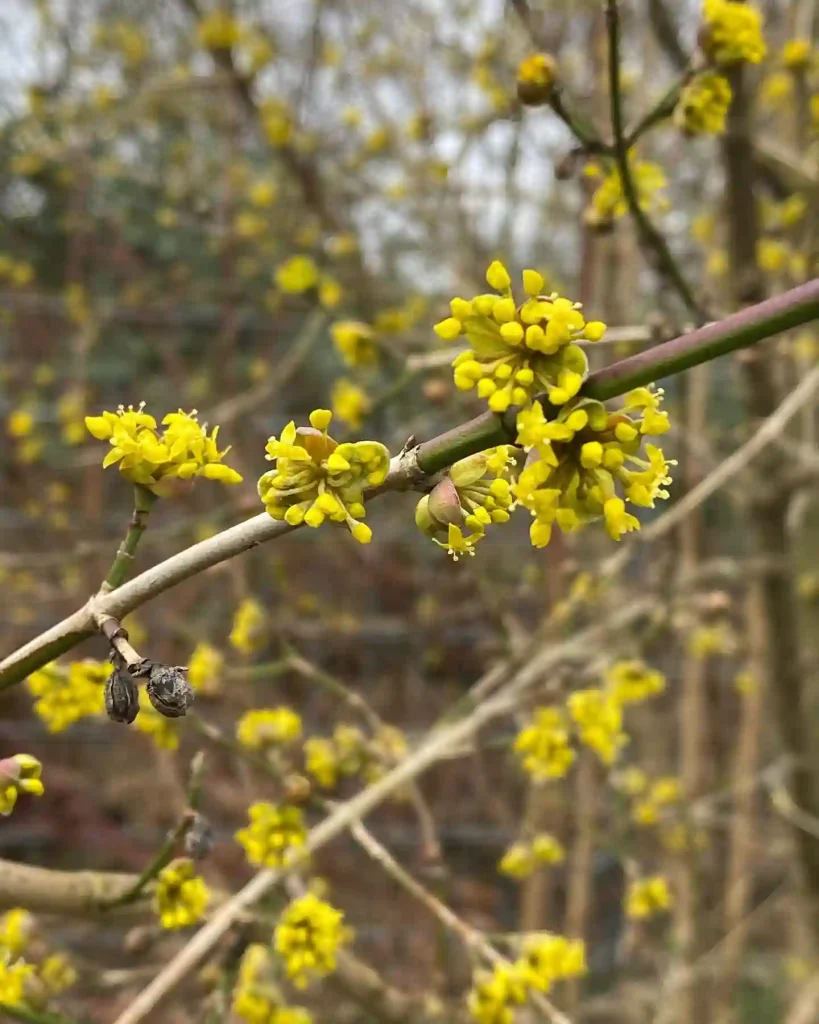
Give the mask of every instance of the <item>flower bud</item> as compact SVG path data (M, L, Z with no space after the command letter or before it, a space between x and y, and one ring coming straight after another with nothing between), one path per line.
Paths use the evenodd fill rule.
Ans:
M558 76L558 70L556 62L549 54L541 53L535 53L524 59L519 66L517 74L517 95L522 104L529 106L537 106L547 104L551 98Z
M153 707L162 715L172 718L184 716L194 699L194 691L184 674L184 670L179 667L174 667L153 663L148 670L148 679L146 691Z
M184 849L187 856L197 859L202 859L210 853L214 844L214 836L212 827L208 819L202 815L196 812L193 821L184 836Z
M440 525L461 524L463 517L462 508L455 485L451 478L448 474L437 484L429 494L428 511L432 518Z
M105 684L104 695L106 713L112 721L129 724L134 721L139 711L139 695L137 685L130 673L123 668L114 668Z

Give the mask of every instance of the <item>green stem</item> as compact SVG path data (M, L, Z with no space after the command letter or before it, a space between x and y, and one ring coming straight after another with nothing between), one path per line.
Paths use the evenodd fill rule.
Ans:
M198 808L201 795L201 788L204 769L204 755L199 751L191 761L188 785L186 790L187 808L178 824L168 835L160 848L130 889L115 899L103 904L106 910L132 904L142 897L145 889L174 858L179 844L193 823L194 813Z
M696 74L697 70L693 64L689 64L681 76L660 99L631 129L626 132L625 145L627 150L631 148L643 134L655 125L672 116L683 90Z
M602 140L591 123L566 106L563 94L559 87L555 87L549 101L549 105L555 114L569 129L581 145L584 152L593 153L607 153L611 150Z
M430 475L446 468L461 459L491 447L508 443L516 434L514 414L501 416L491 412L487 412L420 445L418 453L418 465L423 472Z
M582 395L604 401L632 389L675 374L763 340L771 336L819 318L819 277L766 301L745 308L717 322L709 324L682 336L644 351L591 374L581 389Z
M157 497L155 494L142 485L134 484L134 509L127 533L109 570L101 589L106 592L116 589L126 580L132 567L136 551L148 522L148 517Z
M14 1006L0 1001L0 1015L4 1015L13 1020L23 1022L23 1024L75 1024L74 1020L64 1016L42 1013L20 1006Z
M644 247L652 252L656 259L657 268L675 288L688 310L702 323L709 318L695 298L676 262L663 236L654 226L642 208L632 176L628 157L629 145L625 135L623 117L619 51L620 24L617 0L607 0L606 11L609 56L609 77L612 129L614 136L614 151L624 196Z

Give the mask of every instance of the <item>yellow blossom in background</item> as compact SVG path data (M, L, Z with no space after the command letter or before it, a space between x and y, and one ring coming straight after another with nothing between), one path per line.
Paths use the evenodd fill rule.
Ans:
M300 255L291 257L280 265L275 271L275 283L281 291L290 294L300 294L317 286L319 282L319 271L311 257Z
M551 707L541 707L534 710L530 723L519 732L514 744L514 750L521 758L523 769L537 781L564 777L575 760L575 753L570 744L567 723L562 710Z
M703 26L700 36L701 45L706 54L719 65L727 66L741 62L759 63L766 55L766 47L762 32L762 16L759 10L749 4L735 0L703 0Z
M343 925L344 914L311 892L304 896L292 901L282 914L275 928L274 937L275 950L284 962L286 972L291 981L299 988L305 988L313 977L324 977L336 970L336 951L350 939L351 931Z
M615 663L607 669L604 675L606 686L615 700L621 704L637 703L664 692L666 685L666 680L662 673L651 669L641 660L628 660Z
M523 104L535 106L547 103L551 97L557 78L558 72L557 65L553 57L545 53L535 53L525 58L519 65L517 71L517 95Z
M244 747L251 750L259 750L271 746L283 746L297 741L301 737L302 725L300 716L288 707L280 707L271 709L257 709L246 712L237 723L236 734L238 742Z
M710 657L728 655L736 651L737 639L730 626L727 622L722 621L711 625L700 625L693 629L687 639L687 649L695 657L703 659Z
M652 876L630 882L625 901L625 910L628 917L632 919L646 919L668 910L672 904L672 896L667 880L661 876Z
M13 810L20 792L36 796L43 795L44 786L41 780L42 766L39 760L28 754L18 754L7 758L0 759L0 816L9 816Z
M497 963L491 972L484 970L476 971L467 1001L468 1009L471 1016L478 1024L513 1024L515 1008L522 1006L527 999L527 985L521 969L517 964Z
M751 696L758 692L759 688L759 682L757 678L751 670L743 670L735 675L733 682L734 687L737 692L744 696Z
M4 1004L10 1007L21 1007L25 1005L26 980L34 974L34 966L20 961L8 964L0 957L0 1004Z
M790 248L786 243L778 239L768 238L763 238L758 240L756 247L756 257L759 267L766 272L774 274L782 272L787 267L790 255Z
M187 858L180 858L172 862L159 873L154 892L154 909L159 916L163 929L179 929L195 924L202 918L210 898L208 887L202 878L197 875L192 861Z
M705 71L694 78L683 90L674 112L674 122L681 130L690 135L709 133L720 134L725 131L725 120L732 98L732 92L730 84L724 76L714 71Z
M10 413L6 420L6 430L9 435L14 438L24 438L31 434L35 425L35 419L33 413L27 409L22 408L14 410Z
M593 163L586 166L585 174L589 177L600 179L584 214L585 222L596 228L606 228L628 212L628 204L623 189L619 170L613 163L605 170ZM663 192L667 186L667 180L661 167L653 162L637 160L632 151L628 155L632 178L639 205L646 213L662 212L668 209L669 203Z
M111 449L103 460L103 468L118 463L122 476L159 494L173 492L173 482L200 476L227 484L238 484L243 479L236 471L221 462L230 448L219 451L216 444L219 428L215 426L209 435L205 426L198 423L195 410L189 414L182 411L167 414L161 422L165 429L160 433L154 418L143 411L144 403L137 408L120 406L116 413L105 412L100 416L85 417L86 427L96 439L109 441Z
M322 307L327 310L333 310L340 304L344 294L340 284L336 279L328 275L322 275L319 283L318 294L319 302Z
M252 205L262 208L268 208L276 201L278 189L275 182L267 179L260 179L252 183L247 193L248 199Z
M240 25L227 9L218 7L205 16L199 23L197 27L197 38L200 45L207 49L216 50L230 50L240 39Z
M312 1018L306 1009L284 1005L277 985L272 953L269 947L260 943L252 943L245 950L240 963L238 977L233 993L232 1010L236 1017L248 1024L312 1024Z
M812 45L810 40L803 38L794 38L786 42L783 46L781 54L782 63L791 71L802 71L809 66L812 54Z
M77 972L65 956L61 954L51 954L38 964L36 968L37 976L47 990L50 995L58 995L74 985L78 977Z
M49 732L60 732L84 717L101 714L104 710L103 685L113 669L110 663L87 659L72 663L68 666L52 663L33 673L26 679L26 686L35 699L34 710L44 722Z
M539 866L561 863L565 858L565 851L561 843L553 836L548 833L539 833L529 841L519 841L512 845L505 853L498 866L498 872L519 879L527 877Z
M221 679L224 668L224 656L218 649L207 643L199 642L193 652L187 667L187 678L194 690L208 696L214 696L222 691L222 683Z
M314 777L321 786L328 789L334 788L338 781L339 769L339 760L337 751L331 740L323 737L309 737L304 744L305 768L308 773Z
M163 715L154 708L144 688L139 689L139 712L134 723L136 729L148 736L159 749L176 750L179 745L179 733L176 721Z
M239 604L234 615L229 640L230 644L243 655L249 656L260 650L266 642L267 630L267 620L264 610L257 600L250 598L245 598Z
M291 805L276 805L266 802L252 804L249 810L249 825L235 833L235 838L244 848L250 864L272 868L278 867L285 863L290 852L303 846L306 839L306 832L302 812L298 807Z
M534 990L544 993L548 992L554 983L565 979L583 976L586 972L585 946L582 939L569 939L557 934L543 933L526 940L517 966L526 985Z
M269 438L266 447L266 458L277 466L258 480L258 493L270 516L293 526L303 524L316 529L327 519L334 523L346 524L355 539L362 544L369 543L372 537L371 529L361 521L365 516L364 495L365 489L384 483L389 469L389 453L382 444L372 441L337 443L327 432L332 416L329 410L314 410L310 415L310 427L297 429L294 422L289 423L278 437Z
M680 780L674 776L665 776L654 780L648 788L640 790L641 799L634 803L631 814L633 820L638 824L644 826L652 825L658 822L667 808L679 803L682 797L682 786Z
M450 303L451 316L434 325L434 330L444 341L454 341L464 334L471 347L458 355L453 362L455 386L462 391L476 390L494 412L504 412L512 405L529 405L535 394L546 391L550 403L557 406L564 404L577 393L588 372L588 360L578 341L599 341L606 329L602 322L585 320L579 305L555 293L543 295L544 279L536 270L523 271L523 283L528 299L518 307L512 293L510 276L504 265L496 259L486 271L487 284L501 294L482 294L469 299L455 298Z
M373 328L363 322L355 321L338 321L331 326L331 334L333 342L342 359L346 365L353 367L372 365L377 360L378 348L375 342L376 334Z
M568 697L567 705L570 716L577 726L581 742L596 752L604 764L611 765L615 760L620 749L628 742L628 738L622 730L622 711L620 703L613 694L597 687L578 691Z
M14 960L22 954L27 947L34 928L34 920L30 912L22 908L13 908L0 917L0 961ZM0 793L2 790L2 781L0 781Z
M359 428L362 420L368 413L371 407L371 402L365 391L353 382L345 378L338 378L333 387L331 397L332 410L335 417L355 430Z

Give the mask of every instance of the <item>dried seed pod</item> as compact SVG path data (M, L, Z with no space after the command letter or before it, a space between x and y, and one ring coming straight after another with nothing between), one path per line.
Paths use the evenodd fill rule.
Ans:
M214 836L212 827L208 819L202 815L196 812L193 821L184 836L184 849L187 856L197 859L201 859L208 855L214 846Z
M162 715L172 718L184 716L194 699L194 692L181 667L172 667L155 663L150 666L146 690L152 705Z
M130 724L134 721L139 711L139 697L137 685L130 673L123 668L115 667L105 683L104 694L105 706L108 717L113 721Z

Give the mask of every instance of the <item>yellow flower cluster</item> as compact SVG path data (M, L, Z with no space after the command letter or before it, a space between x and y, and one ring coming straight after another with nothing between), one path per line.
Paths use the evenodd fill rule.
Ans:
M612 164L606 170L593 163L586 166L585 173L587 177L600 179L584 214L585 222L596 229L606 229L628 212L628 203L625 196L619 169ZM628 157L632 180L639 205L647 213L668 210L668 199L660 193L668 186L665 175L660 166L652 162L637 160L630 150Z
M331 334L334 345L344 363L350 367L370 366L376 362L378 354L378 349L375 330L367 324L359 321L336 321L331 328Z
M188 680L195 691L199 692L205 695L217 695L221 690L221 678L224 667L224 656L216 647L201 641L194 650L188 662L187 673Z
M304 524L317 529L327 518L332 522L346 523L354 538L362 544L369 543L372 537L371 529L360 520L366 515L363 499L364 489L384 483L389 467L389 453L382 444L372 441L338 443L326 433L333 416L328 410L315 410L310 415L310 428L297 428L292 420L282 431L280 438L271 437L266 445L267 459L276 462L276 468L263 475L258 482L259 495L271 517L295 525Z
M765 57L766 47L762 32L762 16L760 11L749 4L735 0L703 0L703 27L700 35L701 45L705 53L718 65L727 66L741 62L759 63Z
M530 723L520 731L515 741L514 750L521 757L523 769L537 782L565 776L575 759L575 753L571 746L568 724L564 714L561 709L550 707L540 707L535 710Z
M319 737L309 737L304 744L305 769L322 787L330 789L336 786L340 777L351 777L361 773L370 758L366 737L359 728L340 721L335 727L331 738Z
M275 282L280 290L289 294L301 294L317 286L319 282L319 272L313 260L309 256L298 255L289 258L284 263L280 264L275 273Z
M545 53L534 53L524 59L518 66L516 83L518 97L523 104L533 106L548 103L557 80L558 70L557 65L553 57Z
M302 722L300 716L288 707L283 706L270 709L256 709L246 712L237 723L236 732L237 739L241 746L250 750L262 750L267 748L284 746L294 742L300 738L302 730Z
M13 908L0 917L0 961L7 961L17 958L25 951L34 928L34 920L32 916L27 910L20 908Z
M637 825L648 826L656 824L668 809L678 803L682 796L682 788L679 779L673 776L662 776L650 782L643 770L635 766L624 770L616 779L617 788L634 800L631 810L631 818Z
M529 841L517 841L505 853L498 866L498 871L515 879L528 878L540 865L561 863L565 858L565 851L561 843L553 836L547 833L540 833Z
M21 961L12 962L8 964L0 957L0 1005L5 1005L14 1008L21 1007L25 1001L26 980L34 974L34 966Z
M240 603L235 612L229 637L229 641L233 647L245 656L249 656L257 652L264 645L266 637L266 618L264 610L260 604L254 598L245 598Z
M415 514L416 525L438 545L445 548L456 561L461 554L474 554L474 547L484 535L487 525L508 522L513 502L510 467L514 466L513 449L509 446L499 446L456 462L438 484L418 502ZM461 525L468 527L470 533L464 536ZM446 534L446 541L439 540L436 534Z
M664 692L666 686L666 679L662 673L652 669L639 659L617 661L604 672L605 685L614 700L621 704L638 703Z
M523 285L528 298L520 307L513 298L510 276L501 261L494 261L487 270L486 281L498 294L481 294L469 300L455 298L450 302L451 316L435 325L434 330L445 341L465 335L471 347L457 356L453 362L455 386L461 390L477 389L478 396L486 400L492 411L502 413L512 405L528 406L536 394L545 392L553 405L563 405L577 393L588 371L588 360L578 340L597 341L604 335L605 325L596 321L586 322L578 304L556 294L543 295L544 279L536 270L523 271Z
M60 732L82 718L99 714L104 711L103 685L113 669L110 663L87 659L72 663L68 666L52 663L33 673L26 681L27 688L35 698L34 709L46 725L49 732Z
M238 484L242 478L236 471L221 462L229 449L219 451L216 444L219 428L215 426L209 436L206 426L198 423L195 410L190 414L180 411L167 414L162 421L165 430L160 434L154 417L144 412L144 402L137 408L120 406L116 413L104 412L99 416L85 417L86 427L96 439L109 441L111 449L103 460L103 468L119 463L120 472L128 479L157 493L173 493L173 482L200 476L227 484Z
M519 958L512 963L498 962L491 971L477 970L468 999L468 1008L471 1015L479 1024L512 1024L515 1008L524 1005L531 990L546 994L557 981L581 976L586 973L585 948L583 940L570 940L562 936L548 933L538 933L525 941Z
M725 120L732 98L732 92L730 84L724 76L714 71L705 71L694 78L683 90L673 115L675 124L688 135L709 134L722 134L725 129Z
M193 862L187 858L180 858L173 861L159 873L154 893L154 908L160 919L162 927L166 929L178 929L197 923L202 917L211 896L204 880L196 874Z
M351 938L351 932L343 923L344 914L312 893L308 893L303 897L293 900L283 912L275 929L274 942L276 952L283 958L287 975L298 988L305 988L313 977L325 977L336 969L336 951Z
M621 704L612 693L600 688L590 688L572 693L567 700L568 711L578 730L580 741L593 750L604 764L611 765L622 747L629 741L622 729L623 720Z
M217 7L203 18L197 26L197 38L200 45L207 49L214 50L230 50L238 41L240 37L240 25L225 8Z
M249 862L257 866L278 867L284 863L290 851L303 846L306 839L306 831L302 811L294 805L275 805L268 802L260 802L249 806L249 825L235 833L235 838L244 847Z
M358 429L364 416L368 413L371 407L371 402L365 391L353 382L345 378L340 378L335 381L332 391L331 402L334 416L352 429Z
M41 796L45 790L41 778L42 766L39 760L28 754L17 754L8 758L0 759L0 816L9 816L13 810L20 792L28 793L34 796Z
M62 953L48 955L36 968L37 977L50 995L57 995L76 984L78 975L76 970Z
M646 919L668 910L672 904L672 896L667 880L662 876L652 876L632 881L629 885L625 900L625 910L628 917L635 920Z
M232 1007L233 1013L247 1024L312 1024L312 1016L302 1007L289 1007L283 1004L279 991L275 984L272 956L268 947L259 943L251 943L243 953L233 994Z
M600 402L582 398L563 407L554 421L547 420L539 402L517 414L518 443L530 451L514 489L515 497L534 517L529 534L534 547L545 547L550 541L554 522L566 533L602 516L611 539L619 540L624 533L641 528L638 519L625 511L625 501L644 507L653 507L656 498L668 498L669 463L660 448L647 443L644 458L640 456L642 437L664 433L669 427L667 414L659 409L663 392L641 387L626 394L623 409L610 413ZM615 487L619 484L625 497L620 497Z
M690 654L699 659L705 659L711 657L728 655L734 653L737 648L737 639L729 624L723 620L710 625L699 625L692 630L687 639L687 648Z
M799 72L804 70L810 65L813 49L810 40L803 38L795 38L785 42L781 54L782 63L791 71Z

